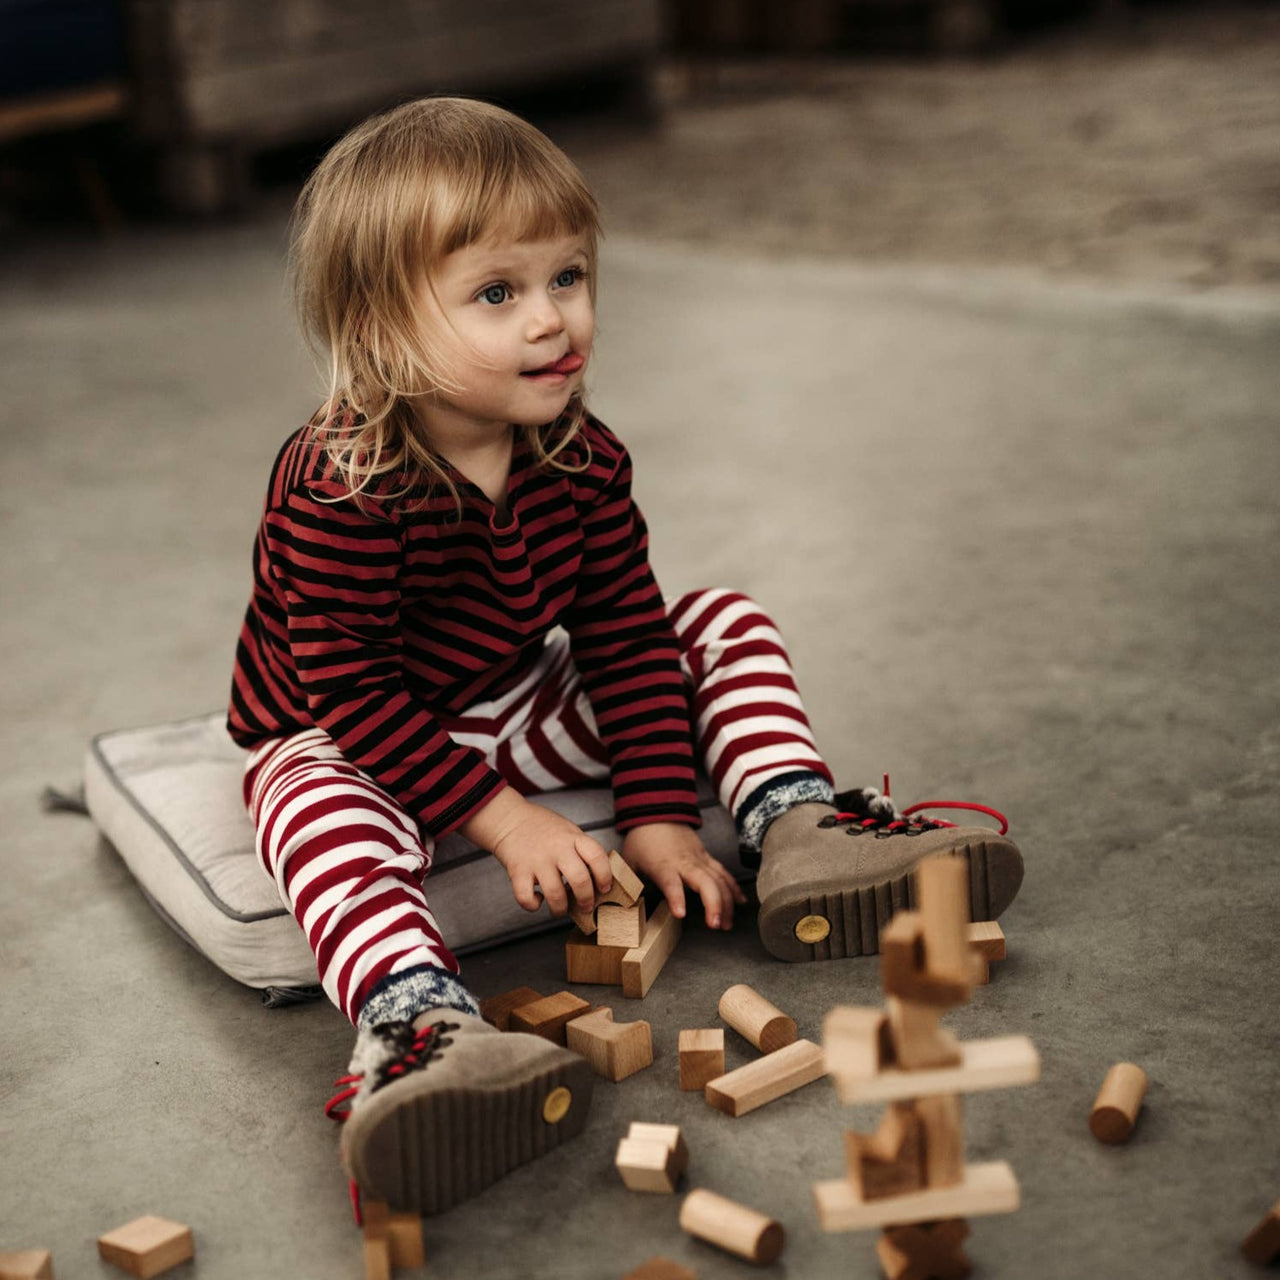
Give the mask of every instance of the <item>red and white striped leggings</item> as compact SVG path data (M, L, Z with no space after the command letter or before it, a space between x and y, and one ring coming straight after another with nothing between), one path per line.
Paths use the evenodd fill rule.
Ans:
M249 757L244 788L257 831L257 855L312 945L326 995L354 1022L370 989L385 976L427 964L458 973L458 963L439 932L422 887L435 847L413 819L380 788L347 761L323 729L314 728L260 745ZM772 777L804 770L831 777L817 751L781 637L769 616L745 596L724 589L692 592L667 603L693 693L696 735L702 761L723 806L734 815L742 801ZM563 633L555 635L525 682L495 700L478 704L447 724L453 740L476 749L523 795L608 779L607 756Z

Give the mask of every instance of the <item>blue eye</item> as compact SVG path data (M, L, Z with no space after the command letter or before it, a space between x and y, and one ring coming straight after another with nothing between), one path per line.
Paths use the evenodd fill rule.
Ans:
M499 305L507 300L510 291L506 284L496 283L486 287L480 292L479 296L483 301L492 305Z
M569 288L585 277L585 271L577 266L563 271L556 277L555 284L557 288Z

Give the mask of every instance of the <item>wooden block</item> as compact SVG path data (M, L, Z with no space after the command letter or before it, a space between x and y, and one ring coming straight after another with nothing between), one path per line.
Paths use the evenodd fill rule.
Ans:
M622 1280L697 1280L696 1272L673 1261L660 1256L649 1259L638 1267L627 1273Z
M1246 1259L1256 1264L1265 1266L1274 1261L1280 1254L1280 1201L1277 1201L1241 1244L1241 1252Z
M391 1215L389 1207L386 1203L367 1197L362 1197L360 1208L360 1215L362 1219L363 1232L366 1237L377 1237L386 1235L389 1229Z
M393 1213L390 1217L387 1234L392 1268L409 1268L425 1266L425 1253L421 1217L412 1213Z
M856 1190L845 1177L813 1184L820 1226L827 1232L859 1230L890 1225L1014 1212L1019 1206L1020 1199L1017 1181L1008 1162L997 1162L966 1165L962 1182L954 1187L927 1189L878 1200L864 1201L857 1196Z
M516 1008L511 1012L509 1030L519 1032L526 1032L539 1035L561 1045L566 1045L565 1025L571 1020L581 1016L591 1008L588 1002L570 992L563 991Z
M951 855L926 858L917 866L913 874L915 903L921 919L926 971L934 978L965 984L971 983L971 953L967 938L970 915L967 860Z
M639 946L643 939L646 919L644 904L642 900L632 906L607 904L599 906L596 913L597 921L596 943L602 946L630 948Z
M796 1022L746 984L738 984L725 991L719 1002L719 1015L757 1048L768 1054L795 1042L797 1037Z
M604 904L616 904L627 907L631 906L642 900L644 887L642 881L634 871L616 851L612 851L609 856L610 865L613 881L611 890L597 899L597 908Z
M621 966L623 994L630 998L644 998L677 944L681 931L681 922L671 915L668 904L664 900L648 920L643 940L639 946L631 949L624 955Z
M620 1141L615 1158L615 1164L626 1186L631 1190L673 1194L688 1164L689 1154L678 1126L633 1122L626 1137Z
M653 1060L651 1028L647 1021L640 1020L629 1023L614 1023L612 1010L604 1008L566 1023L566 1047L587 1059L597 1074L616 1083L651 1065Z
M500 1030L508 1031L511 1013L518 1008L543 998L541 993L529 987L523 986L483 1000L480 1005L482 1017Z
M387 1235L378 1233L371 1234L365 1233L363 1246L366 1280L391 1280L392 1267L390 1242Z
M570 934L566 942L566 980L574 984L621 985L622 979L621 961L628 948L600 945L576 928Z
M880 1008L853 1006L836 1006L828 1012L823 1021L823 1045L829 1072L850 1076L872 1076L893 1062L893 1047L885 1011Z
M1032 1083L1040 1078L1040 1058L1034 1046L1025 1035L965 1041L960 1044L961 1061L958 1066L924 1070L885 1069L873 1078L833 1074L840 1102L851 1103L925 1097L945 1093L968 1093Z
M877 1244L877 1255L888 1280L962 1280L971 1274L972 1266L961 1245L969 1233L968 1224L960 1217L937 1222L885 1227Z
M568 912L579 932L588 937L594 936L597 931L596 912L594 907L588 911L584 911L572 906Z
M98 1239L99 1254L104 1259L145 1280L178 1265L194 1256L194 1244L191 1229L185 1225L155 1216L143 1216L104 1235Z
M704 1091L706 1101L713 1107L735 1117L741 1116L802 1087L826 1074L825 1058L821 1047L808 1040L801 1040L708 1082Z
M870 1200L917 1190L925 1186L923 1128L912 1103L897 1102L890 1104L875 1134L867 1135L852 1131L846 1132L846 1173L850 1182L856 1185L861 1199Z
M938 1025L943 1010L936 1006L889 996L886 1000L887 1018L894 1051L894 1059L900 1068L910 1070L958 1065L961 1060L959 1044L953 1034Z
M942 1187L957 1185L964 1179L964 1145L960 1097L956 1094L938 1094L915 1100L912 1106L922 1127L925 1186Z
M967 981L958 981L933 974L926 966L924 946L923 920L916 911L899 911L880 932L881 964L881 985L887 995L948 1008L967 1002L981 973L981 958L971 951L968 961L969 968Z
M51 1252L47 1250L34 1249L0 1253L0 1280L54 1280Z
M987 961L1001 961L1007 958L1006 939L1000 924L995 921L979 921L968 924L968 939L970 947Z
M725 1056L724 1031L718 1028L703 1030L680 1030L678 1041L680 1087L681 1091L703 1090L708 1082L724 1074Z
M1122 1062L1111 1067L1095 1100L1090 1115L1090 1130L1099 1141L1110 1144L1125 1142L1131 1135L1148 1086L1147 1076L1141 1068L1132 1063Z
M688 1194L681 1206L679 1220L681 1226L686 1232L758 1265L768 1265L777 1259L785 1245L785 1232L780 1223L755 1210L705 1189L697 1189Z

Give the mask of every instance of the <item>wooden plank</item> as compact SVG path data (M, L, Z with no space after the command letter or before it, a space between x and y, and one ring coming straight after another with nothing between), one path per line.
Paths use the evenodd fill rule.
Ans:
M820 1225L827 1232L853 1231L890 1225L1015 1212L1021 1201L1017 1182L1009 1163L1000 1161L966 1166L963 1180L957 1186L911 1192L898 1196L868 1201L859 1200L856 1190L846 1178L814 1183L814 1193Z
M958 1185L964 1177L964 1144L960 1096L956 1094L938 1094L914 1100L912 1105L922 1127L924 1183L931 1188Z
M825 1056L821 1047L809 1040L801 1039L788 1046L717 1078L706 1085L704 1093L709 1105L734 1117L741 1116L817 1080L826 1073Z
M913 875L915 904L921 918L926 970L929 975L940 980L968 984L972 981L971 951L967 939L967 928L970 918L967 860L951 855L926 858L917 866Z
M968 1093L1031 1084L1040 1078L1040 1057L1030 1039L1024 1036L1009 1036L960 1042L961 1060L959 1066L920 1070L888 1068L871 1078L833 1074L839 1098L844 1103L883 1101L948 1093Z
M938 1006L889 996L886 1001L887 1017L895 1062L900 1068L913 1070L958 1065L961 1059L959 1043L951 1032L938 1026L944 1010Z
M630 998L644 998L680 939L681 921L672 916L668 905L664 899L649 919L643 941L638 947L630 949L624 956L621 963L623 994Z

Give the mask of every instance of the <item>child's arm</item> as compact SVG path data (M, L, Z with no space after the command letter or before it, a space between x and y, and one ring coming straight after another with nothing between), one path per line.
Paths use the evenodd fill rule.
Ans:
M566 883L578 908L587 912L594 907L597 893L606 893L613 886L608 856L602 846L565 817L520 796L513 788L506 787L457 827L465 837L481 847L490 850L507 871L516 900L525 910L536 911L544 899L553 915L564 915L569 908Z
M701 896L708 928L729 930L733 925L734 904L746 903L746 895L725 867L708 852L694 829L684 824L654 823L633 828L624 835L623 855L628 863L655 883L664 894L674 917L683 918L685 914L685 886L692 889Z

